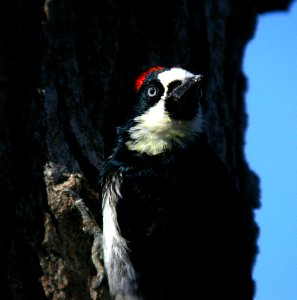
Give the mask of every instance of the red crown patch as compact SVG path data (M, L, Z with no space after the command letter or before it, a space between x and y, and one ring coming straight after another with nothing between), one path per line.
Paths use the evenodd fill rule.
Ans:
M151 72L156 71L164 70L166 68L159 66L155 66L150 68L144 72L136 79L135 84L135 91L138 91L141 87L143 83L147 77Z

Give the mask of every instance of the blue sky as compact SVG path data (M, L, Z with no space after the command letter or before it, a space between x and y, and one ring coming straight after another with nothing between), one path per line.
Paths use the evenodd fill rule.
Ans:
M257 283L257 288L255 300L297 300L297 294L297 2L294 1L288 12L277 12L261 15L258 20L258 24L254 38L250 41L246 49L244 64L244 70L248 80L248 91L246 95L246 102L249 119L249 125L247 130L245 154L250 166L260 177L262 194L261 198L262 206L256 213L256 219L260 227L260 236L258 242L260 250L254 269L254 278Z

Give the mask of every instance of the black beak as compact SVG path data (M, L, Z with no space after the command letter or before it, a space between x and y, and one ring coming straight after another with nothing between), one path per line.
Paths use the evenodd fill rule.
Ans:
M196 116L198 105L199 107L200 98L197 92L203 76L201 75L194 75L184 80L182 84L178 86L171 92L168 95L165 102L165 108L171 118L179 120L188 120L192 119Z
M170 98L174 98L174 100L178 100L179 99L188 91L194 86L198 87L200 84L203 77L202 75L195 75L193 76L188 78L180 85L173 90L167 97Z

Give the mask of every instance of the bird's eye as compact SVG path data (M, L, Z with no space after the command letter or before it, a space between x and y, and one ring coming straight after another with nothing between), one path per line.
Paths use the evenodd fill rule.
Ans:
M147 95L150 97L154 97L158 94L158 90L157 87L153 86L150 86L147 91Z

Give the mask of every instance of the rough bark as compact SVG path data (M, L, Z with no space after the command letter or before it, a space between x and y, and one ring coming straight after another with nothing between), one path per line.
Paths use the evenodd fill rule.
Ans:
M98 176L103 161L113 146L116 126L121 124L133 104L130 96L134 79L140 72L153 65L173 66L180 65L192 71L204 74L206 79L204 108L208 122L207 132L211 142L232 173L237 182L250 217L250 231L248 237L246 266L252 271L257 251L258 228L254 220L254 209L259 207L259 180L249 167L244 156L245 133L247 122L244 97L247 81L241 69L245 46L254 33L258 13L278 9L287 9L290 1L273 0L214 1L174 0L167 4L154 0L148 3L112 0L104 1L58 0L34 1L17 0L1 3L0 50L0 115L1 133L0 140L1 246L1 256L0 260L2 293L8 299L109 299L106 281L98 288L96 284L98 267L92 260L91 253L94 236L88 230L82 231L84 226L82 216L74 204L76 198L71 194L62 192L69 189L77 192L83 199L101 228L101 202Z

